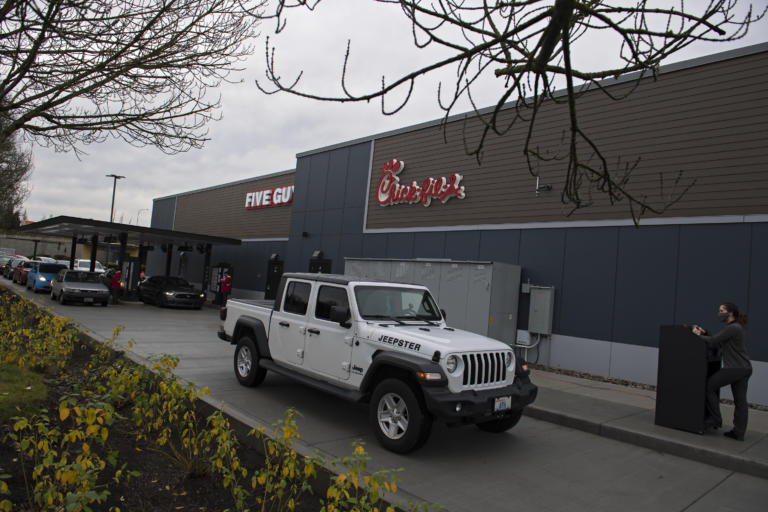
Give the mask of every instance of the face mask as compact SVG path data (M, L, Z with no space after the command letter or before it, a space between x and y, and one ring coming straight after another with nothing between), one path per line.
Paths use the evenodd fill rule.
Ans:
M718 315L719 320L722 322L726 322L728 319L730 315L728 312L719 312Z

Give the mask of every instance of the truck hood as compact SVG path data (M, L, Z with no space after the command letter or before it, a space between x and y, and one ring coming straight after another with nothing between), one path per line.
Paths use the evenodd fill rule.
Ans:
M375 344L380 344L390 348L430 355L437 349L444 355L448 353L509 350L509 345L498 340L463 330L436 326L418 325L383 325L375 324L365 326L361 332L361 337L366 338Z

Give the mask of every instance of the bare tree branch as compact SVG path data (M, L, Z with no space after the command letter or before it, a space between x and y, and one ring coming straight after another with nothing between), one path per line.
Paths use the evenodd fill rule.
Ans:
M341 94L322 96L302 87L303 71L287 81L278 73L276 53L268 38L266 45L266 82L256 82L259 89L268 94L283 92L319 101L352 102L380 99L384 115L396 113L410 100L417 80L439 69L455 66L457 80L449 89L441 83L438 88L438 102L447 119L462 99L467 98L484 127L479 142L466 146L467 152L481 158L483 146L490 134L503 135L520 123L527 123L527 135L522 147L530 173L537 175L537 161L563 160L565 181L561 199L574 210L591 205L591 190L605 195L612 204L625 200L634 221L647 212L661 213L680 199L693 183L682 183L679 174L673 181L660 176L662 203L651 203L646 195L634 195L627 184L640 162L608 161L598 146L580 126L577 105L580 94L595 87L612 99L625 98L631 91L616 95L598 81L635 73L636 81L632 90L646 77L655 76L660 63L693 43L701 41L727 42L743 38L752 23L764 19L768 6L757 12L743 0L584 0L372 0L378 3L398 6L411 24L413 43L416 48L441 47L447 56L389 81L382 77L380 88L359 94L353 93L347 79L350 45L345 53L340 80ZM542 107L549 102L568 104L567 151L565 155L544 154L533 142L536 119ZM590 68L574 63L574 45L581 37L598 32L613 37L617 51L615 62ZM479 79L487 76L502 79L502 87L492 111L478 109L471 90ZM315 8L320 1L278 0L274 15L281 19L278 29L284 28L286 13L291 8ZM406 97L393 108L386 108L384 101L390 95L404 92ZM560 98L558 88L564 87L567 94ZM509 116L509 102L514 102L513 113Z
M64 151L80 151L82 145L102 141L111 135L138 146L152 145L169 154L199 147L207 140L206 124L218 117L219 98L212 92L234 72L240 70L238 64L250 54L264 0L38 0L6 0L0 7L0 113L9 121L1 127L0 141L18 132L41 145Z

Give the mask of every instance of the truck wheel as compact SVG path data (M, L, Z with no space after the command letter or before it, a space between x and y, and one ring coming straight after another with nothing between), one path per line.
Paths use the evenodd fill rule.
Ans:
M426 441L431 431L432 419L420 402L417 395L409 384L397 379L385 379L376 386L372 396L369 412L369 418L379 442L384 448L393 452L402 454L410 452L422 446Z
M514 412L512 414L501 418L480 423L476 423L478 428L483 431L493 433L502 433L514 427L519 421L522 415L522 409Z
M258 352L252 339L246 336L239 338L236 350L234 356L234 365L235 373L240 384L251 387L256 386L263 382L266 375L266 370L258 365Z

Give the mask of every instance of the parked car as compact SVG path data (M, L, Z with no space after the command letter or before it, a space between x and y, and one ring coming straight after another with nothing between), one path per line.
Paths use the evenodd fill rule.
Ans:
M74 270L90 271L90 259L76 259L74 263ZM105 269L101 263L97 260L95 263L94 271L98 273L104 273Z
M26 280L26 287L34 292L43 291L49 291L51 288L51 282L55 277L58 272L67 268L66 265L55 263L41 262L30 269L30 270Z
M39 256L35 259L37 259L42 262L51 263L56 263L57 260L53 258L44 256Z
M6 268L7 268L11 260L15 258L19 257L19 255L14 254L12 255L4 255L0 256L0 275L5 275Z
M70 301L88 304L93 303L98 303L106 307L109 300L109 289L99 280L99 273L77 270L63 269L57 273L51 285L51 300L58 300L61 304L65 304Z
M8 279L13 279L13 271L16 266L20 263L29 259L21 255L17 255L10 259L3 271L3 276Z
M205 293L201 290L196 288L183 278L177 277L153 276L140 283L138 287L140 301L147 303L153 303L159 306L185 306L200 309L205 301L206 297Z
M26 278L29 271L35 264L40 262L37 260L25 260L27 261L22 261L13 268L12 282L17 283L23 285L26 283Z

